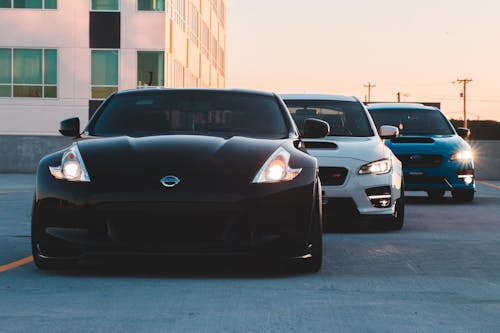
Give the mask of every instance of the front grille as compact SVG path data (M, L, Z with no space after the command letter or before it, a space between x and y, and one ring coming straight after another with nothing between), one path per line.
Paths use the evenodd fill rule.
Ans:
M399 138L395 138L391 139L391 142L394 143L432 143L436 142L431 138L421 137L397 137Z
M251 233L250 224L243 217L232 214L212 213L207 220L207 214L195 213L186 214L153 214L139 215L133 214L112 216L107 219L105 228L107 235L111 240L134 247L134 245L153 249L164 248L173 248L180 249L184 248L211 247L225 244L226 246L231 244L238 245L249 244Z
M348 171L346 168L340 167L319 167L319 174L322 185L331 186L335 186L342 185L345 181Z
M404 175L404 180L406 184L419 184L417 185L423 184L421 185L428 184L433 184L446 185L447 183L444 177L440 176L426 176L408 175Z
M433 168L438 167L443 163L443 158L441 155L433 154L401 154L396 157L402 162L403 168Z

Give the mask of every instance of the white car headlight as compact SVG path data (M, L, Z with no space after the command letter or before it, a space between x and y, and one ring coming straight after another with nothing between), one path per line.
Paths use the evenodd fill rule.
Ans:
M450 160L455 161L453 160L458 160L464 162L469 161L473 159L473 154L471 150L467 149L463 150L458 151L451 155Z
M49 170L52 175L57 179L61 179L69 181L78 182L90 182L90 178L83 160L76 143L71 146L68 149L63 155L60 166L49 166Z
M253 179L253 183L272 183L284 181L288 181L292 180L298 176L302 170L301 168L294 169L289 166L290 153L284 149L280 147L270 156Z
M374 174L376 175L389 173L391 171L392 167L391 161L388 159L384 159L376 161L363 165L359 170L358 174L362 175L367 174Z

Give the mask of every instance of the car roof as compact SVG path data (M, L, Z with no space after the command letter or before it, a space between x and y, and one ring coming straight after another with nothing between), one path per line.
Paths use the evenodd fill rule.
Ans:
M439 110L435 107L429 106L423 105L425 104L413 103L373 103L367 105L368 110L375 110L379 109L390 110L399 110L403 109L422 110Z
M359 102L359 101L356 97L350 96L339 95L327 94L280 94L281 98L284 100L331 100L342 101Z
M146 92L173 92L177 91L182 92L190 92L188 91L197 92L203 91L206 92L218 92L239 93L259 95L266 96L275 96L272 92L261 91L257 90L243 89L234 89L212 88L173 88L151 87L143 88L124 90L117 92L116 95L140 94Z

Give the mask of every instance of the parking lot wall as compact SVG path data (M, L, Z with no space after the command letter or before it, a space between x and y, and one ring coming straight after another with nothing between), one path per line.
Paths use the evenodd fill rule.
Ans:
M45 155L60 149L71 144L72 140L69 138L60 136L0 135L0 173L31 173L35 172L38 161ZM476 174L478 179L489 180L500 180L500 141L471 141L470 143L475 153L476 167Z

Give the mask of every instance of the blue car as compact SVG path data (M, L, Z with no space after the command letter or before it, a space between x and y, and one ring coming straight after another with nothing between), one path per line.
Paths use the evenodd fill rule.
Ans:
M378 129L383 125L391 125L399 128L400 134L395 138L389 139L385 142L402 163L406 191L426 191L431 199L437 199L443 197L446 191L450 191L455 201L462 202L468 202L473 200L475 191L475 181L473 155L469 144L464 139L470 135L470 131L465 128L455 129L446 117L439 109L418 104L394 103L383 103L379 104L369 104L368 109Z

